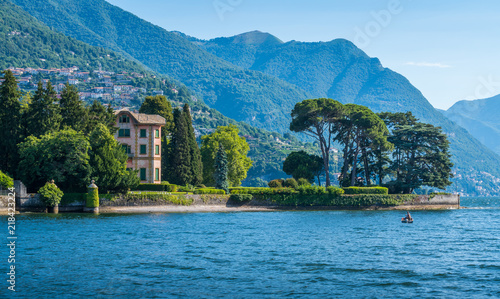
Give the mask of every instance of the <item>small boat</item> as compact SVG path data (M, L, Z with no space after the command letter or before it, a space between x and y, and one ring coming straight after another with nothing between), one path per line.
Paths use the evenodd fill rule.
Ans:
M403 217L402 219L401 217L401 222L404 223L413 223L413 219L411 219L413 218L409 219L405 217Z

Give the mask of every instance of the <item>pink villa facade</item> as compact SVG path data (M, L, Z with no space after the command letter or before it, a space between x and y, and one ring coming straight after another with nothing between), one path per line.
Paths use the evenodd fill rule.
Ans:
M138 170L141 183L152 183L161 184L161 128L165 123L165 119L158 115L151 115L132 112L126 109L115 111L116 119L116 125L118 128L115 137L122 145L129 157L127 164L127 168Z

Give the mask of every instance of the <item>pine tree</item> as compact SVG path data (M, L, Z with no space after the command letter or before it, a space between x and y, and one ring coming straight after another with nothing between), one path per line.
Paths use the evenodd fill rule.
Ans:
M18 88L16 80L11 71L8 70L4 72L4 81L0 87L0 165L0 169L12 175L15 174L19 158L17 145L20 141L21 136L21 107L18 100L21 96L21 93Z
M26 120L26 132L27 136L34 135L32 136L38 137L50 132L58 131L60 127L61 118L59 106L55 103L57 100L56 94L49 80L45 89L44 89L41 81L39 81L37 91L36 91L27 113Z
M87 124L87 111L84 105L84 103L80 98L76 87L68 84L67 83L61 93L60 106L62 119L61 126L67 126L77 131L81 131L85 129Z
M214 166L215 170L214 174L215 186L218 189L226 190L226 194L229 194L229 187L228 174L229 170L227 156L225 152L224 147L220 145L216 155Z
M181 110L177 109L173 113L175 127L172 135L172 139L169 145L169 156L168 179L170 183L181 185L188 185L191 181L191 157L186 119Z
M183 114L186 119L188 134L190 150L191 160L191 184L196 186L202 183L203 179L203 167L200 150L197 143L192 122L189 105L186 103L183 108Z
M116 133L117 129L115 126L116 124L116 118L113 110L110 106L106 108L106 107L99 102L100 101L95 100L88 108L86 113L88 114L87 120L87 124L85 132L89 135L99 124L103 124L107 127L111 134Z

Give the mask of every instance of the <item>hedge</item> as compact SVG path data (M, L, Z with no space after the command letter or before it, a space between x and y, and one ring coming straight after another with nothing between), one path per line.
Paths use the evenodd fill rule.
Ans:
M68 205L74 203L85 203L87 198L87 193L65 193L62 198L60 204L61 206Z
M145 184L140 184L136 187L134 191L159 191L172 192L176 192L179 188L179 186L172 184L153 184L147 183Z
M253 195L249 194L231 194L229 200L237 202L245 202L249 201L253 199Z
M346 187L341 189L345 190L344 191L344 194L380 194L387 195L388 193L388 188L384 187Z
M192 204L193 200L186 197L182 195L162 194L157 194L147 193L141 194L129 193L123 196L123 200L127 201L143 203L144 202L156 202L161 201L165 203L169 202L178 205L184 205L188 206Z
M295 189L291 188L277 188L255 187L239 187L237 188L230 188L230 193L233 194L247 194L262 195L283 194L293 194L298 192Z
M87 195L86 202L86 207L89 208L95 208L99 207L99 197L98 188L90 188Z
M194 191L194 194L220 194L224 195L227 193L224 190L212 188L199 188Z

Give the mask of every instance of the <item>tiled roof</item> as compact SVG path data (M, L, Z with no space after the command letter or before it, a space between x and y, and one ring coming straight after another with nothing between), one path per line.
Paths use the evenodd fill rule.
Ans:
M122 110L117 110L115 111L115 115L117 115L121 113L121 112L125 112L129 114L135 119L137 123L142 124L161 125L165 125L166 121L165 118L159 115L152 115L132 112L127 109L120 109Z

